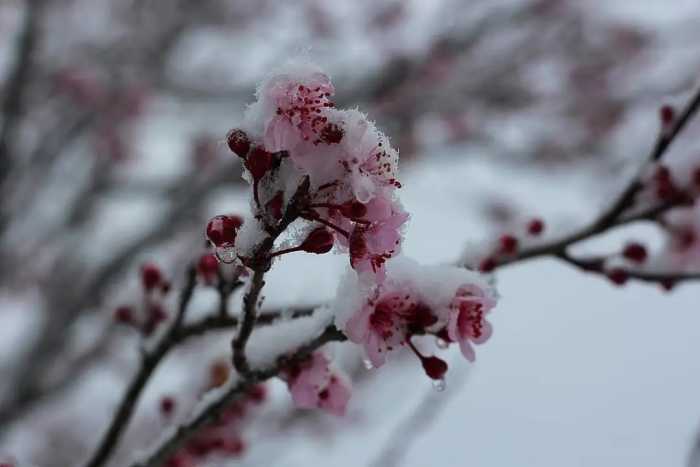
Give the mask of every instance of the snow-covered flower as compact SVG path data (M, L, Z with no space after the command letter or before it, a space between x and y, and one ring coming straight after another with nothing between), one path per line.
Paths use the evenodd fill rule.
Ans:
M405 345L411 348L424 364L430 357L423 356L413 345L411 340L414 335L434 334L449 342L458 342L464 355L471 361L475 358L471 343L483 343L491 334L491 326L484 317L496 304L495 292L481 276L471 271L451 266L423 266L406 258L398 257L388 262L386 279L380 283L367 283L353 275L348 275L341 283L335 305L336 325L343 330L351 341L363 346L367 357L375 368L384 364L388 353Z
M487 315L495 305L495 299L487 295L486 291L474 284L465 284L458 289L452 303L447 326L447 334L450 340L459 343L462 354L470 361L475 361L475 353L471 344L481 344L490 338L492 331L492 325L485 319Z
M410 336L409 325L413 317L417 315L420 305L414 292L407 286L400 284L393 284L374 291L374 296L367 299L361 307L347 322L345 332L351 341L363 345L368 358L374 367L379 367L385 363L387 353L404 344Z
M307 360L296 365L288 370L285 375L293 401L297 407L307 409L320 408L334 415L344 415L351 395L351 385L348 377L333 366L328 356L321 351L317 351Z

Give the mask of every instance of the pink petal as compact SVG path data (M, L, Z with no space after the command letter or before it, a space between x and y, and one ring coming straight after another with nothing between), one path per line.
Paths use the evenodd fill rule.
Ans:
M326 389L327 393L328 393L326 398L320 400L319 407L334 415L341 416L345 414L347 405L351 395L351 385L349 380L343 375L339 373L335 373L332 377Z
M468 339L465 338L459 341L460 348L461 352L466 359L471 362L475 362L475 352Z

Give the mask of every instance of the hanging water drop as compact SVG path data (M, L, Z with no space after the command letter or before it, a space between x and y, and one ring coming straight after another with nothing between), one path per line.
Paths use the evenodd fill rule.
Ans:
M219 261L226 264L230 264L234 262L237 257L235 248L231 246L222 246L216 248L216 255Z
M449 347L449 343L445 340L439 337L437 337L435 343L436 341L436 346L440 349L444 350L448 348Z
M371 370L375 367L369 359L363 359L363 363L365 368L368 370Z
M443 379L435 379L437 380L432 380L432 384L434 389L438 392L443 392L446 388L446 381Z

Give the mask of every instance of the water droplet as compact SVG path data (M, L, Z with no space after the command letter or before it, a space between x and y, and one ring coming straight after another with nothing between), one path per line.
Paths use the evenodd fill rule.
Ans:
M363 363L365 368L368 370L371 370L375 367L369 359L363 359Z
M449 343L445 340L441 338L437 337L435 343L436 341L436 345L438 348L443 350L448 348L449 347Z
M438 392L443 392L446 388L446 381L443 379L438 379L432 381L433 388Z
M230 264L234 262L237 258L236 251L234 247L216 247L216 255L219 261L226 264Z

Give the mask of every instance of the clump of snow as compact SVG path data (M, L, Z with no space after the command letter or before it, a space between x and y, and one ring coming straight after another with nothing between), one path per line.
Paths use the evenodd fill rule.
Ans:
M278 357L292 353L302 346L321 334L332 321L332 315L328 307L320 307L310 316L291 319L281 319L271 326L257 328L250 338L246 348L246 355L252 368L262 368L272 365Z

